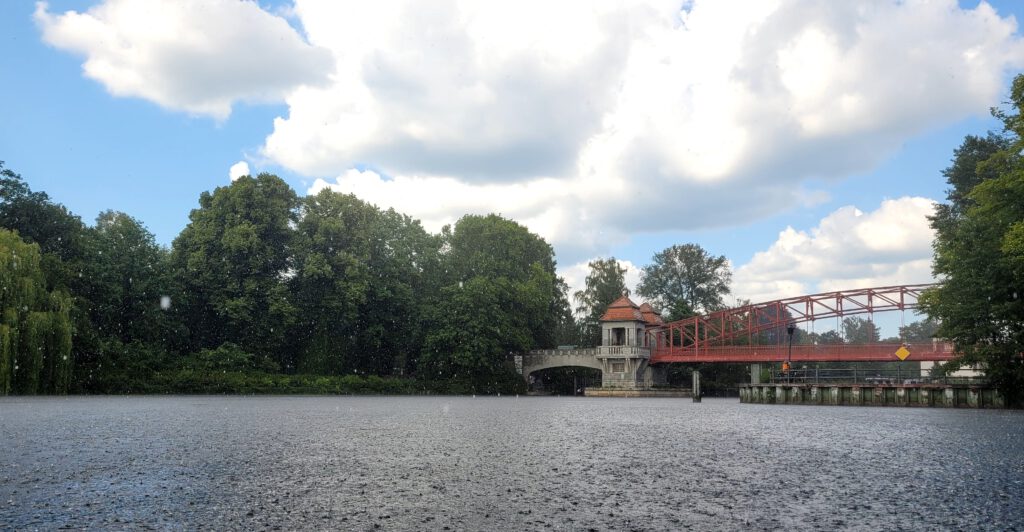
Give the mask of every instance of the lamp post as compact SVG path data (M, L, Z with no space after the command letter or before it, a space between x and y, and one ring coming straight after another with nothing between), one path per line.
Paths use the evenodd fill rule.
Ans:
M795 330L795 326L792 322L787 326L787 330L789 341L786 361L787 375L787 381L791 381L790 375L789 371L791 371L791 357L793 337Z

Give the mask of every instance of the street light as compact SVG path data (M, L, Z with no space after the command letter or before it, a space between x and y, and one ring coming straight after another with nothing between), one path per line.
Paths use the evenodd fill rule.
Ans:
M790 377L789 370L791 370L791 357L792 349L793 337L795 330L795 325L791 322L787 327L787 331L789 338L789 342L787 356L785 366L787 369L787 380L792 380L788 377Z

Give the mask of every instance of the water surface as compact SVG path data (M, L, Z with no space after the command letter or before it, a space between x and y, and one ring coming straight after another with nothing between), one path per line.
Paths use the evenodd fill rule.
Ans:
M695 403L682 399L398 397L183 397L0 398L0 526L12 529L62 528L440 530L518 530L961 529L1024 529L1024 411L741 405L733 398Z

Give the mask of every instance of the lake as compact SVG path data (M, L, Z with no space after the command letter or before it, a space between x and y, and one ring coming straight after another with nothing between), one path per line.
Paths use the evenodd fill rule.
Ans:
M519 530L962 529L1024 529L1024 411L762 405L741 404L735 399L707 399L697 405L686 399L620 399L533 397L297 397L180 396L132 397L0 398L0 527L15 529L59 528L441 530Z

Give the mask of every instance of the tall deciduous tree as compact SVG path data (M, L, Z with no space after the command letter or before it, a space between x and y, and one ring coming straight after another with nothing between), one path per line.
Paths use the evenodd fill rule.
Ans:
M213 193L204 192L200 197L200 207L190 213L190 223L173 242L172 261L176 278L183 290L180 302L174 303L191 332L193 350L217 347L226 341L236 343L248 352L271 356L284 368L293 368L295 353L286 335L295 318L295 308L289 297L287 281L292 273L293 225L297 220L298 198L292 189L277 176L261 173L258 177L242 176L229 186L217 188Z
M724 308L724 296L730 293L731 272L725 256L712 256L700 246L695 244L675 245L655 254L651 264L644 267L641 273L637 292L667 313L668 320L678 319L694 314L703 314Z
M940 323L929 317L928 318L900 327L900 339L905 342L927 342L932 340L938 329Z
M326 190L304 199L301 219L298 224L299 241L296 254L296 270L293 282L300 317L294 330L303 347L298 367L301 371L315 373L405 373L410 363L409 354L419 352L422 336L419 301L431 292L426 284L427 271L437 268L437 239L427 234L417 221L391 210L382 211L352 196Z
M113 337L124 343L135 341L151 344L162 342L169 331L165 321L167 313L161 309L161 296L171 297L169 276L167 272L169 258L167 251L156 244L154 236L139 221L124 213L107 210L98 216L94 228L95 259L91 268L92 281L90 299L92 303L90 314L99 335Z
M429 326L419 366L420 372L427 378L447 378L468 379L477 391L495 391L512 376L508 368L509 356L538 346L547 335L544 329L556 326L551 316L552 301L556 296L557 280L552 248L545 241L519 224L496 215L482 216L469 215L459 220L452 229L444 229L443 289L427 313Z
M877 326L871 321L858 316L845 317L842 322L843 332L846 343L855 344L861 344L876 343L880 341L880 332Z
M576 312L580 319L581 339L584 345L599 345L601 337L599 319L604 313L609 305L623 295L629 295L629 290L625 284L625 278L626 268L620 265L614 257L606 259L596 259L588 263L589 272L585 280L585 288L574 293Z
M62 205L52 202L46 192L33 192L20 175L4 167L0 160L0 227L17 231L22 239L38 245L42 254L42 266L48 283L55 288L76 290L89 279L84 279L87 265L91 260L89 236L87 229L79 217L71 213Z
M71 352L72 328L70 317L71 299L62 291L47 291L41 264L39 245L23 242L15 232L0 229L0 395L12 392L24 394L51 393L67 393L72 369Z
M980 365L1011 403L1024 403L1024 244L1024 116L1024 75L1018 75L1012 84L1010 109L993 112L1005 124L1003 133L985 138L969 137L956 152L953 164L945 173L950 185L946 204L938 207L931 223L936 232L933 272L944 282L941 286L926 292L921 299L921 305L929 315L941 322L936 335L953 341L961 355L955 364Z

